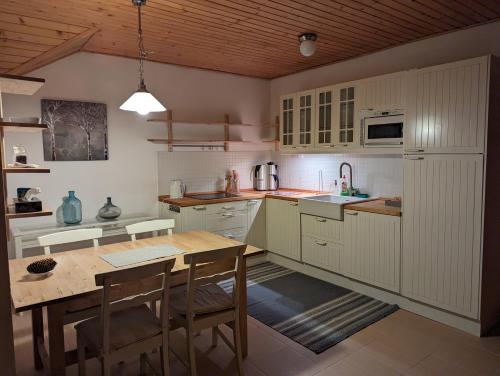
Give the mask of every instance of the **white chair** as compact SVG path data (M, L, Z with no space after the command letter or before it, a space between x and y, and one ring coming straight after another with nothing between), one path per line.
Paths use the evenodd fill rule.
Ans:
M86 229L79 229L59 232L38 237L38 241L40 245L44 247L44 251L45 255L51 254L50 247L54 245L69 243L81 241L92 240L93 242L93 246L95 247L99 246L98 238L102 238L102 228L90 228Z
M152 232L154 236L158 236L158 231L168 230L168 235L172 235L173 231L172 229L175 227L175 219L159 219L155 220L141 222L129 225L125 227L127 232L131 237L132 242L136 240L136 234L148 232Z

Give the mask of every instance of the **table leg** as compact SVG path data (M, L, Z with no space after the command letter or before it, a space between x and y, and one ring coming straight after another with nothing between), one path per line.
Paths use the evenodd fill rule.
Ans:
M43 313L43 308L36 308L31 311L32 329L33 351L34 357L34 361L35 369L38 370L42 369L43 367L42 357L39 350L39 343L44 343Z
M47 306L48 319L49 341L50 371L50 376L60 376L65 375L65 359L64 336L64 307L60 304L55 304Z
M247 279L246 272L247 268L246 264L246 260L247 259L243 258L242 265L241 277L242 281L239 294L239 301L240 327L241 342L242 350L242 354L245 358L248 354L248 347L247 324Z

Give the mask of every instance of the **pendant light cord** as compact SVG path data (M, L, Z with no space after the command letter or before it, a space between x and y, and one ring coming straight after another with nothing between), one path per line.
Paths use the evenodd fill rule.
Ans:
M140 88L138 89L142 89L145 85L144 84L144 59L146 58L147 54L147 53L144 47L142 27L141 10L141 5L137 5L138 11L138 37L139 59L139 64L140 84Z

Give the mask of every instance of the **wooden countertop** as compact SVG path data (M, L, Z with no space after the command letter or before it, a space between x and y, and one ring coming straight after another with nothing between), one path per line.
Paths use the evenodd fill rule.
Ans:
M163 195L159 196L159 201L162 202L178 206L183 207L229 202L257 199L272 198L291 201L296 201L300 198L318 194L317 191L306 190L287 188L283 188L276 191L268 191L242 190L240 194L236 197L220 198L216 199L204 200L197 199L189 196L189 194L185 197L177 199L172 199L167 195ZM202 193L217 193L215 192L199 192Z
M385 198L375 200L358 203L345 205L343 209L348 209L350 210L367 212L386 215L397 216L401 216L401 208L389 206L385 205Z

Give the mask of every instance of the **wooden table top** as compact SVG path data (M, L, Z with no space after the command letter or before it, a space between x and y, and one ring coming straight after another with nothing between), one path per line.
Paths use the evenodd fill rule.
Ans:
M9 260L9 264L12 302L15 312L26 311L37 307L41 307L94 293L102 288L95 286L95 274L110 271L117 269L99 257L99 255L149 246L167 244L188 252L193 252L227 247L241 244L243 243L205 231L191 231L171 235L118 243L106 245L95 248L88 248L63 252L55 253L50 256L58 263L50 276L43 278L29 274L25 268L32 262L47 256L38 256ZM173 274L185 271L190 267L183 262L183 254L175 256L176 262L173 270ZM244 256L251 256L263 253L261 249L248 245ZM161 259L156 259L141 264L156 262ZM128 267L139 265L135 264Z
M397 216L401 216L401 208L397 207L389 206L385 205L385 199L377 199L373 200L364 202L345 205L344 209L367 212L386 215Z

